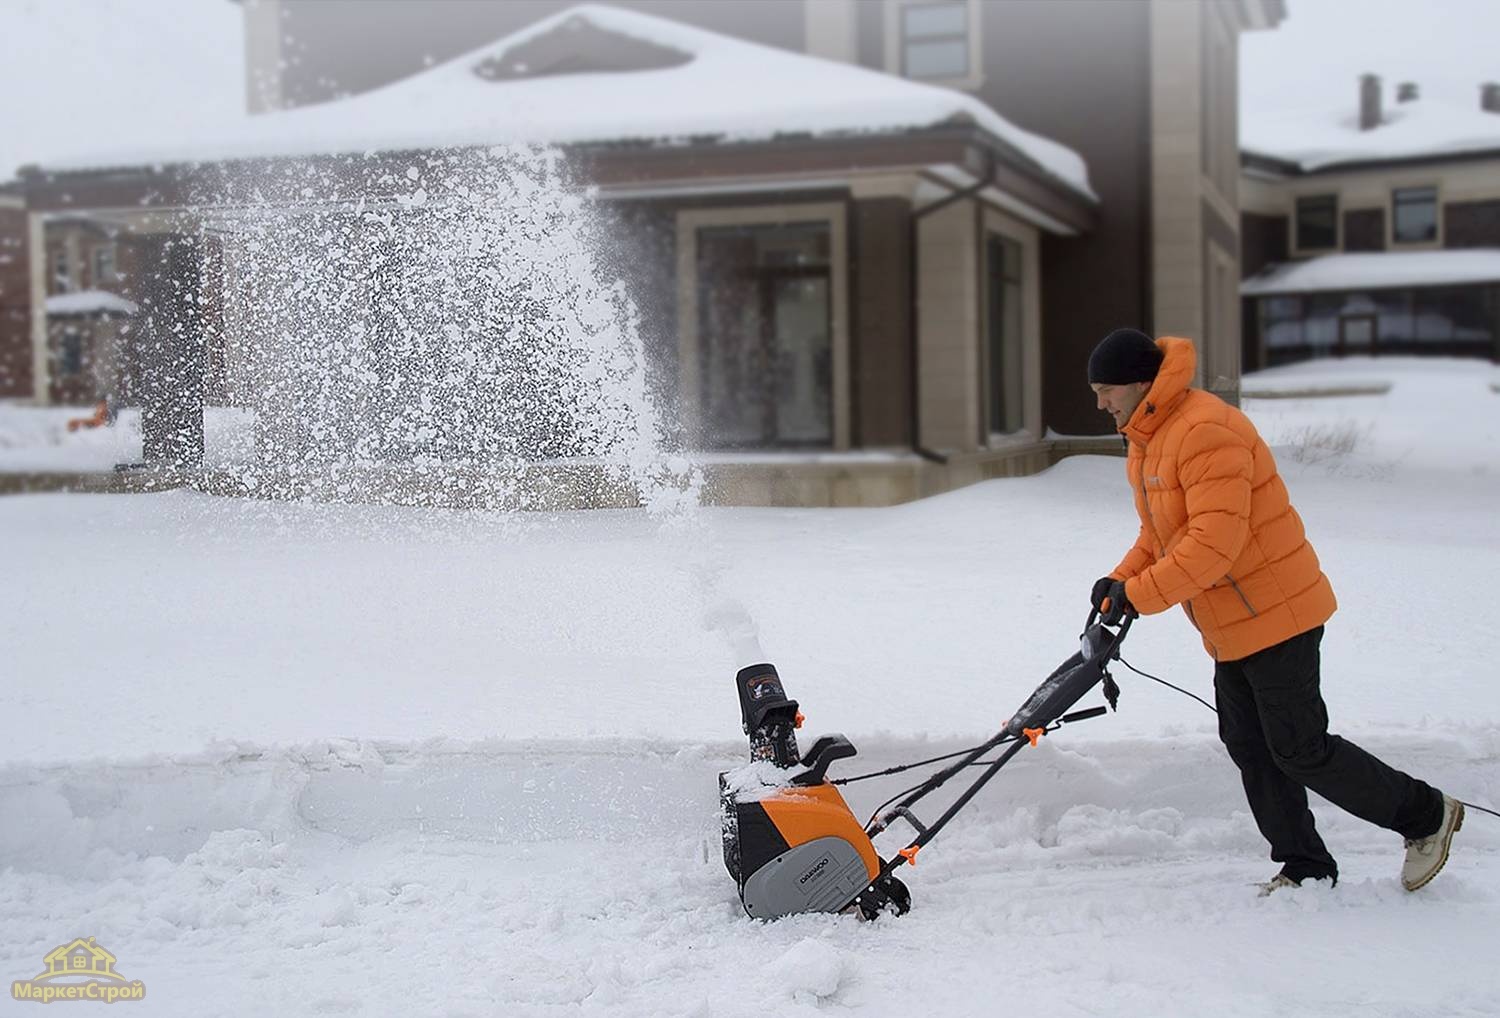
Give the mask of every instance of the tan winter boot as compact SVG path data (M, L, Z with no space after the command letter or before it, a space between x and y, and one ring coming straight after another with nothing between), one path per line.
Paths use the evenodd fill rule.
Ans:
M1426 838L1405 840L1406 852L1402 872L1402 884L1407 891L1415 891L1429 883L1442 869L1448 858L1453 835L1462 827L1464 812L1463 804L1444 794L1442 820L1437 831Z
M1255 885L1258 889L1257 897L1267 897L1276 892L1283 889L1300 887L1300 883L1282 873L1278 873L1268 881Z

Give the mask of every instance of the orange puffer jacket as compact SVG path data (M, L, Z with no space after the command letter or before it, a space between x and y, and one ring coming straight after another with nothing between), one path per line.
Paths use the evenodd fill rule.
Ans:
M1153 385L1122 431L1128 441L1127 472L1142 525L1136 542L1111 575L1126 580L1126 596L1141 614L1155 614L1181 602L1215 661L1237 660L1323 624L1336 610L1336 601L1269 450L1246 416L1214 395L1188 387L1196 367L1196 352L1190 340L1168 337L1157 340L1165 358Z

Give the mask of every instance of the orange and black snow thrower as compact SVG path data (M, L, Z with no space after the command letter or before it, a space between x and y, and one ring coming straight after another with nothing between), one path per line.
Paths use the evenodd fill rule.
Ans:
M1117 705L1119 690L1108 670L1132 622L1130 615L1112 629L1091 613L1080 640L1080 649L1052 672L994 737L971 749L870 774L830 781L826 775L831 764L857 753L847 738L838 734L819 737L807 753L799 756L795 733L802 720L797 701L788 699L774 665L761 664L742 669L736 676L744 729L751 743L751 765L719 775L724 861L749 916L766 919L807 912L856 912L871 920L887 909L901 915L910 909L910 893L893 872L905 863L914 863L918 852L1021 750L1062 725L1106 714L1104 705L1065 714L1081 697L1100 685L1111 709ZM868 823L861 825L835 786L949 760L953 760L923 782L879 806ZM980 774L935 821L925 826L911 810L915 804L969 766L983 767ZM887 859L879 856L872 839L902 818L916 831L916 837ZM1005 745L997 759L982 758Z

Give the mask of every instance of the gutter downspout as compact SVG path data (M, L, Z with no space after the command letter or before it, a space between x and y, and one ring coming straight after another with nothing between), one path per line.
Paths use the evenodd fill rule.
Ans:
M922 219L959 201L976 197L993 181L995 166L994 153L986 150L984 170L976 182L912 213L909 225L910 262L909 285L909 359L911 445L914 452L925 460L939 464L946 464L949 459L947 455L925 447L921 441L919 326L919 226Z

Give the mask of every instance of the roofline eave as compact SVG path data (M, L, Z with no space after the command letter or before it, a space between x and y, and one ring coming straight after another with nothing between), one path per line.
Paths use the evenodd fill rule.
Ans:
M1319 164L1315 167L1308 167L1295 160L1249 149L1241 149L1241 170L1269 172L1287 177L1314 177L1352 171L1379 170L1407 167L1500 159L1500 146L1488 148L1463 150L1443 153L1424 153L1407 156L1372 158L1350 158Z
M933 127L876 133L776 137L743 142L701 137L680 145L669 140L560 144L582 182L608 188L659 186L670 180L702 188L713 180L795 174L821 175L909 169L915 172L937 165L957 165L975 174L982 172L987 151L995 157L993 185L1072 231L1087 232L1097 221L1098 201L1056 178L1010 143L973 124L940 124ZM191 181L209 168L239 172L301 159L330 163L346 159L400 159L435 149L401 148L372 153L324 153L308 156L272 155L233 159L161 162L80 169L22 168L21 188L32 211L75 211L98 207L187 207L184 192ZM452 151L486 147L478 144L451 147Z

